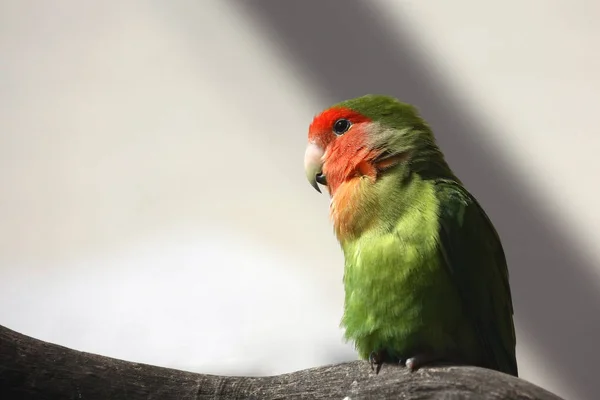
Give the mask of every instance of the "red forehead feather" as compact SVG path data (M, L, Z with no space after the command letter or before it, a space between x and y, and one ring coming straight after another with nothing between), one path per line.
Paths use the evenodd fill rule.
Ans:
M319 142L330 142L323 135L329 136L328 133L333 135L332 130L334 123L339 119L347 119L353 124L370 121L370 119L359 113L348 108L340 107L334 107L324 111L315 117L309 128L309 140ZM325 145L325 143L320 143L321 145Z

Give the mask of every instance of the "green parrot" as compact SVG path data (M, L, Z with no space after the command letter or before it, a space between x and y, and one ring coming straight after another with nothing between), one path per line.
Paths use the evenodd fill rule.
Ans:
M344 277L345 297L342 321L346 339L353 342L361 358L369 360L378 373L383 363L401 363L413 371L427 364L444 361L483 367L518 376L515 352L516 340L513 319L513 308L505 255L498 235L488 216L451 170L437 144L430 128L413 106L384 95L367 95L338 103L317 115L310 125L304 163L307 179L319 193L319 184L326 186L331 198L330 216L345 258Z

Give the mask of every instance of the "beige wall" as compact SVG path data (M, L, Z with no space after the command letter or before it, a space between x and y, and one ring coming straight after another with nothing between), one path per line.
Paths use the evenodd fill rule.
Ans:
M319 2L234 1L110 2L0 0L0 324L27 334L74 348L130 360L211 373L274 374L355 357L338 329L342 298L342 258L328 221L326 196L318 196L305 181L301 164L308 125L315 112L335 101L369 92L388 93L417 104L433 125L452 165L484 205L502 235L510 265L518 332L518 354L522 377L570 399L587 399L600 388L594 373L600 334L600 251L597 245L600 209L595 205L600 145L595 112L600 100L600 59L598 52L600 6L591 1L507 1L503 2L358 0Z

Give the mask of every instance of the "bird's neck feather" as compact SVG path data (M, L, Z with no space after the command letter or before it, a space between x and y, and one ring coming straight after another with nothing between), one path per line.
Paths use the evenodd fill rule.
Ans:
M407 165L398 165L375 179L368 176L361 176L352 178L340 183L331 199L330 214L338 240L342 243L358 238L364 232L374 230L385 232L391 231L399 220L409 211L415 207L424 207L423 203L428 201L427 194L434 182L422 179L419 175L411 171Z

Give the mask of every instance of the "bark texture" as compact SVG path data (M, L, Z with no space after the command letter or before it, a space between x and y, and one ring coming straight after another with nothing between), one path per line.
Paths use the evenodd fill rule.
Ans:
M495 400L504 399L517 400L521 399L562 400L555 395L524 380L486 369L462 366L440 366L425 368L413 373L401 367L384 365L379 375L374 375L367 362L358 361L314 368L272 377L237 377L206 375L124 361L74 350L35 339L0 326L0 399L77 399L98 400L113 399L140 400L144 399L177 400L218 399L224 400L243 399L346 399L350 400L369 399L484 399Z

